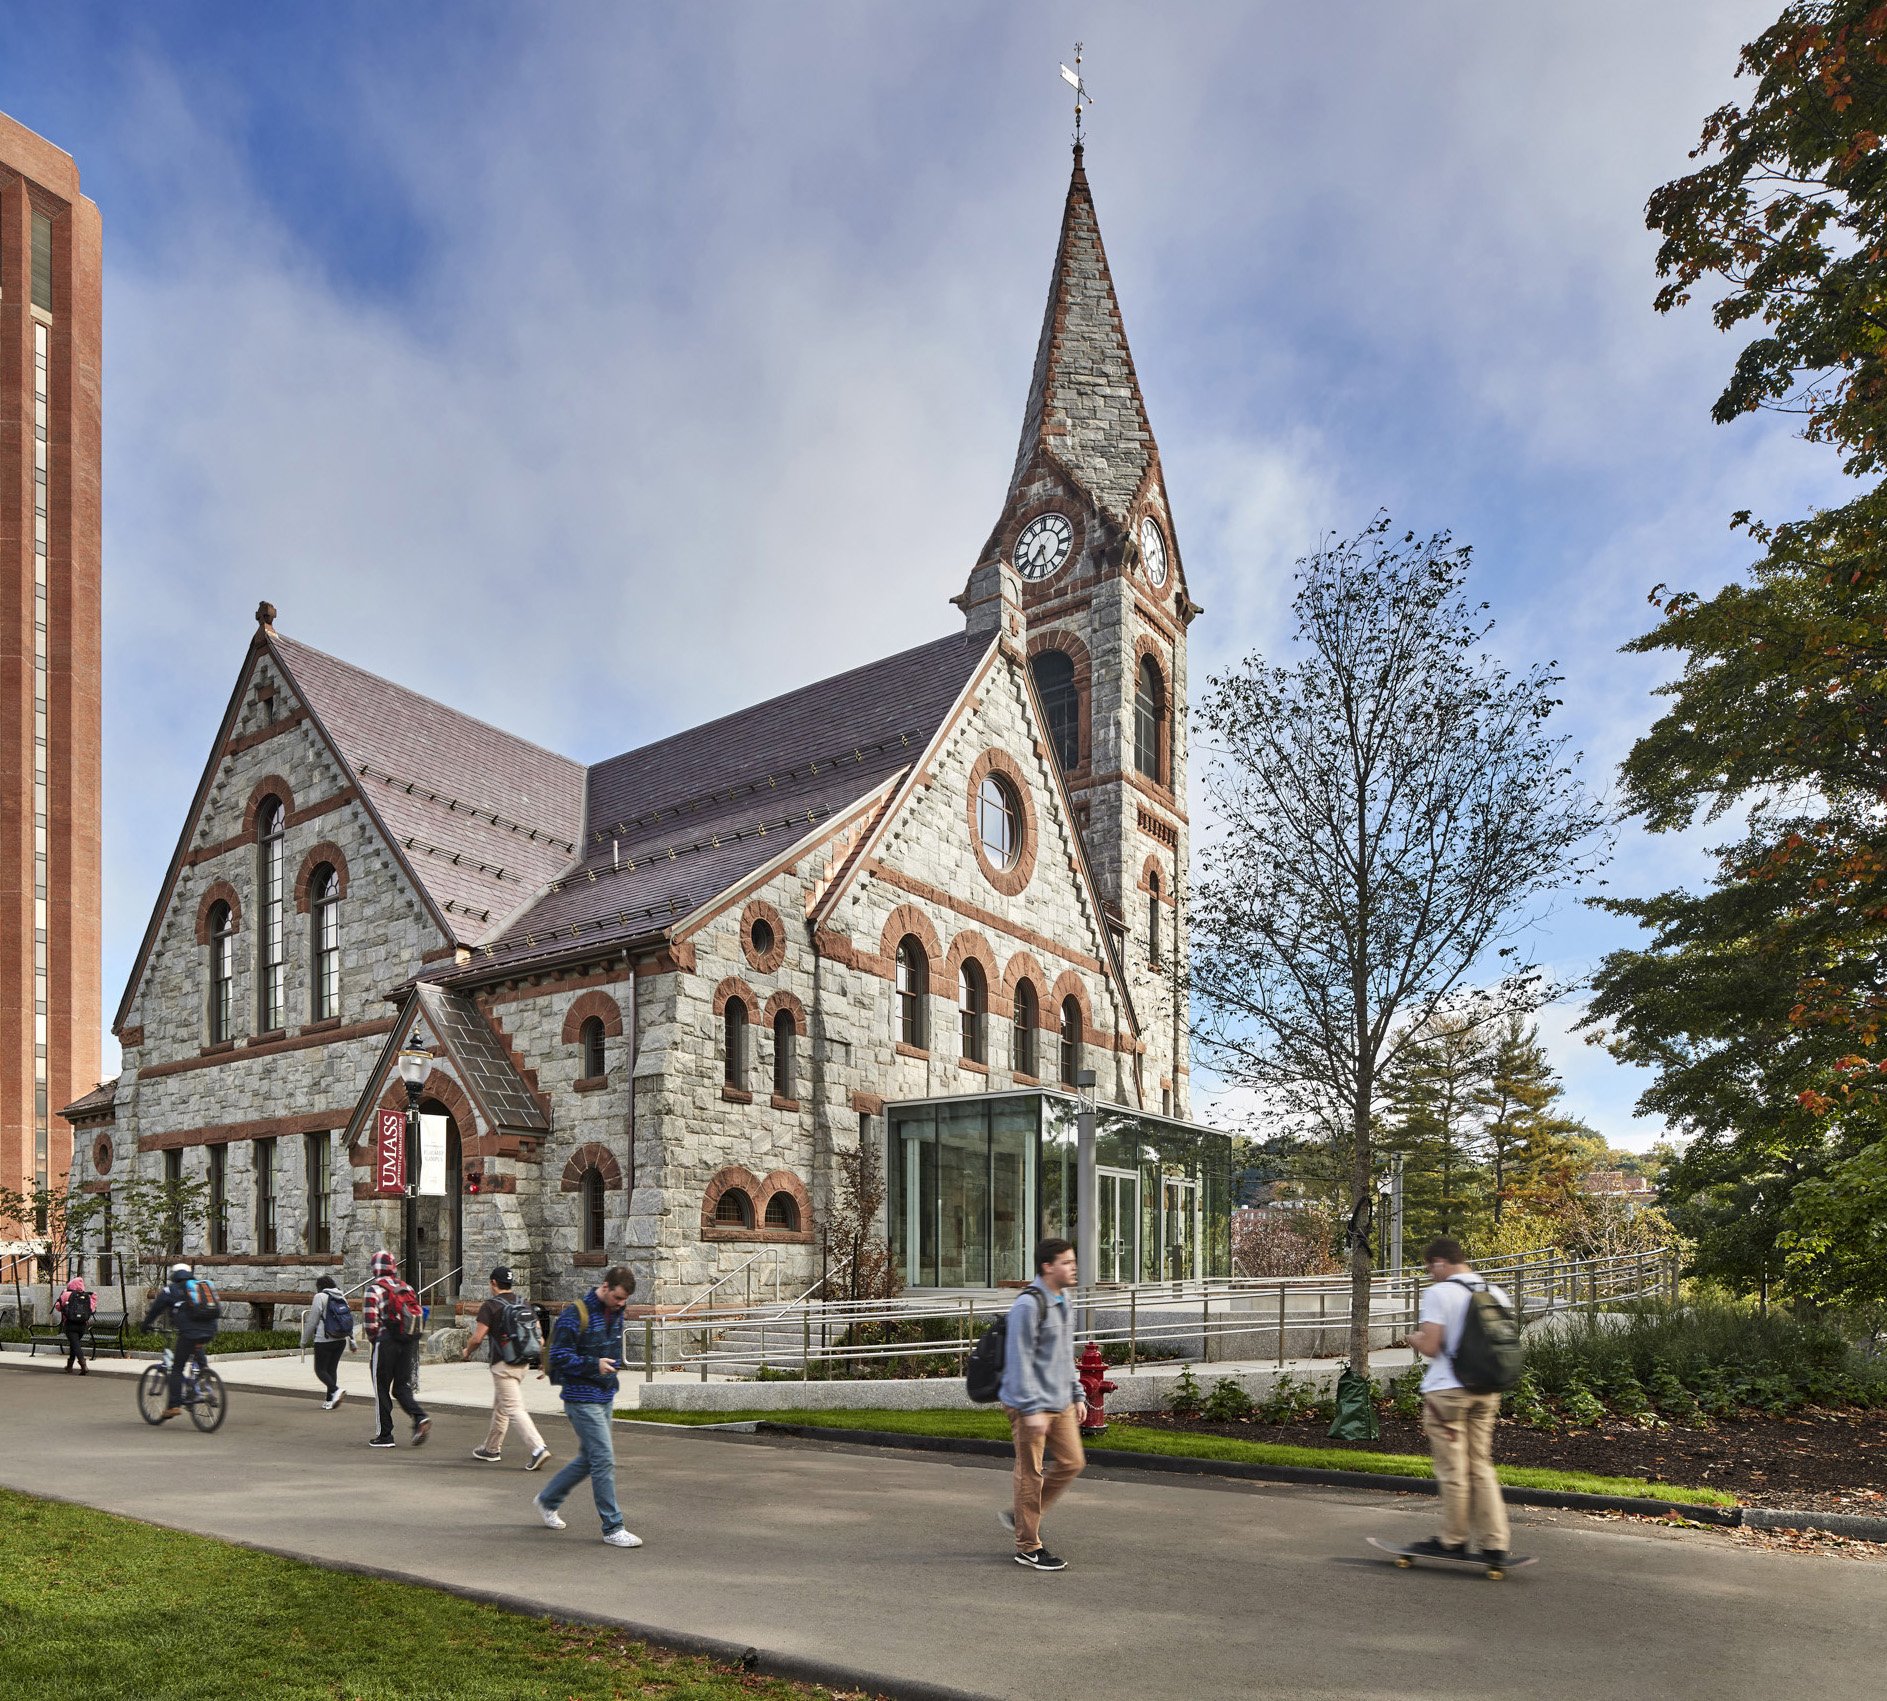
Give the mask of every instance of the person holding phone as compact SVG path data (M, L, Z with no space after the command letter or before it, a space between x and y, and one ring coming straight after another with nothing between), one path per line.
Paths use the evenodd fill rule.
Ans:
M625 1529L616 1498L612 1419L621 1361L624 1307L636 1288L633 1272L626 1266L612 1266L584 1298L564 1307L552 1331L549 1352L549 1377L559 1385L565 1412L576 1437L578 1453L533 1500L544 1524L553 1530L567 1527L557 1510L584 1477L588 1476L607 1545L624 1548L641 1547L641 1539Z

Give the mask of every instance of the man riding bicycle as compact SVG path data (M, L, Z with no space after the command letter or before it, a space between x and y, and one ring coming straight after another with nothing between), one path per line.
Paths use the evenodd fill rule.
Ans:
M204 1347L217 1333L221 1306L210 1283L195 1276L191 1265L181 1261L170 1268L166 1285L157 1293L139 1328L146 1333L168 1312L177 1336L168 1371L168 1406L157 1421L161 1422L180 1415L183 1409L182 1385L186 1367L193 1357L207 1367Z

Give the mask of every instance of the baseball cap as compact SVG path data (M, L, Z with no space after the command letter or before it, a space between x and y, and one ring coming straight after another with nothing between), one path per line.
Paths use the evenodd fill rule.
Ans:
M500 1288L509 1288L514 1286L512 1272L508 1266L500 1265L493 1269L489 1279Z

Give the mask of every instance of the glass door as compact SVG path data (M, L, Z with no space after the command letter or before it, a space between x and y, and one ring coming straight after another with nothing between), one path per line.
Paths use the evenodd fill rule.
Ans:
M1190 1178L1167 1177L1162 1180L1163 1206L1161 1215L1163 1276L1168 1280L1185 1281L1196 1277L1199 1243L1198 1184Z
M1103 1283L1132 1282L1137 1275L1139 1256L1140 1181L1137 1173L1097 1167L1097 1253L1099 1268L1091 1279Z

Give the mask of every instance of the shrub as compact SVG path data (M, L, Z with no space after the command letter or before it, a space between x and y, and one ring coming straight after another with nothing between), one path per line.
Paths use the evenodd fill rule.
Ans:
M1654 1426L1656 1417L1645 1389L1627 1362L1615 1367L1603 1386L1611 1409L1616 1415L1646 1427Z
M1392 1412L1397 1417L1407 1421L1414 1421L1420 1418L1422 1411L1420 1384L1424 1374L1424 1366L1417 1364L1409 1367L1393 1379L1389 1385L1388 1396Z
M1198 1416L1203 1404L1202 1391L1188 1364L1184 1369L1168 1397L1167 1406L1169 1412L1176 1417L1191 1418Z
M1654 1360L1647 1391L1654 1406L1665 1418L1688 1427L1701 1427L1705 1421L1696 1396L1681 1382L1667 1362L1660 1358Z
M1546 1400L1535 1374L1530 1369L1524 1371L1518 1383L1509 1396L1506 1405L1506 1413L1525 1426L1544 1431L1557 1430L1558 1420Z
M1278 1377L1257 1407L1257 1416L1265 1423L1288 1424L1317 1413L1321 1402L1320 1390L1313 1384L1286 1373Z
M1254 1412L1254 1401L1240 1384L1229 1378L1220 1378L1205 1401L1202 1410L1203 1417L1214 1422L1236 1422L1248 1420Z
M1580 1427L1589 1427L1602 1421L1606 1415L1605 1406L1584 1379L1575 1374L1569 1380L1559 1398L1560 1409L1569 1422Z

